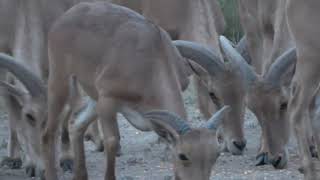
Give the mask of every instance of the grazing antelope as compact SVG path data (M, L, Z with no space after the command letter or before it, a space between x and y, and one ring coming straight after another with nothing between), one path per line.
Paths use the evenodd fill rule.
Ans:
M54 21L59 16L74 4L81 1L69 0L30 0L26 1L14 0L0 0L0 51L12 55L16 61L18 61L35 75L39 81L38 84L43 84L37 87L42 88L41 92L46 92L45 88L48 75L47 35L50 27ZM8 156L4 158L3 165L7 165L11 168L18 168L21 166L20 147L24 150L25 158L24 164L26 171L29 176L34 176L37 168L43 168L43 165L37 160L41 158L39 149L40 135L37 130L38 125L42 120L37 117L38 112L46 112L46 98L37 98L38 94L34 94L27 89L18 81L10 76L8 82L11 84L3 84L2 91L8 111L9 117L9 129ZM61 164L64 169L70 169L72 156L69 147L69 140L67 128L67 118L64 124L61 136L62 147L60 155ZM103 147L101 138L97 134L93 134L93 139L96 143L98 147Z
M104 143L107 156L105 179L115 179L115 158L119 137L119 131L115 113L120 112L137 128L146 131L153 130L166 139L170 141L174 148L174 156L175 174L177 179L209 179L212 167L219 153L215 130L207 130L208 128L192 129L180 120L187 118L181 95L182 84L188 76L183 71L179 71L183 66L185 60L182 56L192 60L200 66L210 75L219 75L219 72L237 70L236 66L229 64L224 64L215 52L198 44L184 41L176 41L172 43L170 38L163 30L135 12L123 7L107 3L82 3L73 7L57 20L49 34L49 59L48 102L48 119L43 130L42 145L43 160L45 165L46 180L53 180L57 179L55 168L55 145L54 141L58 123L58 118L67 102L70 76L74 76L87 94L95 101L83 115L79 115L80 120L85 115L89 120L95 113L85 113L95 111L100 120L104 135ZM222 119L228 112L226 106L212 119ZM214 120L210 120L208 125L209 129L216 129L218 123ZM87 174L75 174L76 179L85 179ZM228 81L228 74L224 73L224 78Z
M224 52L228 54L239 61L240 65L245 69L248 79L248 85L246 102L248 107L256 116L259 122L262 131L260 148L256 160L256 165L272 164L276 168L283 168L287 166L288 157L286 145L289 139L289 126L287 118L287 106L289 99L289 88L292 78L296 61L296 53L294 49L295 46L289 34L287 23L285 16L285 1L278 1L272 0L268 1L246 0L238 0L240 19L246 36L247 48L252 59L250 63L252 67L248 66L247 62L229 45L228 41L224 41Z
M219 48L218 35L224 32L225 26L224 18L220 7L217 0L163 0L159 1L147 0L111 0L110 2L128 7L140 13L168 32L168 33L173 40L184 40L197 42L210 47L212 51L216 51L218 56L222 57ZM225 149L236 155L242 154L245 149L246 143L243 132L244 112L245 107L243 101L245 96L244 94L245 88L241 85L243 80L239 76L236 71L231 71L221 68L219 75L210 75L197 65L193 64L195 69L197 69L196 77L194 79L198 102L199 109L206 119L210 118L213 112L222 107L221 104L229 104L232 109L223 123L222 132L223 138L225 145ZM230 83L225 83L225 81L230 81ZM187 86L182 87L184 90Z

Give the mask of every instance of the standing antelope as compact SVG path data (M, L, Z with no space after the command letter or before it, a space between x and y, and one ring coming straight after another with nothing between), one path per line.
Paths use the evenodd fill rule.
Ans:
M67 102L69 83L68 79L74 75L87 94L98 103L91 103L96 111L101 123L104 135L104 143L107 156L105 179L115 179L115 159L119 137L119 131L115 113L121 112L135 127L145 131L153 130L166 139L170 141L173 148L176 179L209 179L212 167L218 156L219 149L215 130L222 119L228 108L224 108L210 120L207 127L199 129L192 129L180 119L186 119L186 115L181 94L181 86L182 78L188 78L178 70L184 60L173 45L177 46L181 54L185 57L193 60L205 69L208 73L213 74L220 70L224 65L216 54L208 49L194 43L182 41L178 41L173 44L165 32L135 12L123 7L102 2L100 3L82 3L73 7L62 16L53 26L49 34L49 59L48 102L48 116L42 138L42 144L43 160L46 168L45 172L47 180L56 180L55 161L55 136L58 125L58 118ZM76 174L74 179L86 179L86 174Z
M26 171L29 176L34 176L36 171L34 170L44 168L38 159L41 159L40 154L40 135L38 129L43 119L38 119L38 112L47 112L46 98L38 98L38 96L47 96L42 94L38 94L33 92L36 88L40 88L39 92L46 92L46 83L48 75L47 34L53 22L58 17L75 3L86 0L29 0L27 1L13 0L0 0L0 51L11 55L15 58L11 60L20 62L28 70L33 72L32 74L41 86L36 86L30 89L27 88L17 80L12 78L8 78L10 84L2 84L1 90L8 110L9 128L8 155L2 163L10 166L10 168L19 168L21 165L20 148L24 149L25 159L24 164ZM71 164L72 155L69 149L70 148L67 127L67 121L65 121L61 137L62 143L60 156L62 168L67 169L71 168ZM93 136L97 146L102 146L102 140L97 136ZM94 0L87 0L88 1L96 1Z
M318 36L320 28L319 23L320 11L319 13L320 2L316 0L308 0L304 1L292 0L287 0L286 8L289 28L297 49L297 59L296 72L293 78L291 90L291 96L289 104L289 108L291 124L297 138L300 153L301 157L303 170L305 175L305 179L310 180L315 180L320 178L315 169L310 152L308 141L308 124L310 120L310 113L309 108L313 99L319 91L320 75L320 62L319 60L320 56L319 52L320 48L319 38ZM315 140L318 150L320 146L320 137L319 130L314 125ZM316 123L319 128L319 122Z

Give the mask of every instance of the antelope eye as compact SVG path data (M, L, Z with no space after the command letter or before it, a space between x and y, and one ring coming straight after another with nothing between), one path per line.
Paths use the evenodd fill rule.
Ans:
M210 91L209 95L213 102L215 102L219 101L219 100L215 93L211 92Z
M29 113L27 113L26 116L27 121L31 126L35 126L36 122L35 118L34 117L34 116Z
M184 154L179 154L179 159L183 161L188 161L189 160L187 156Z
M280 106L280 110L286 110L288 105L287 103L282 103Z
M217 97L216 97L215 93L211 92L209 94L211 98L217 99Z

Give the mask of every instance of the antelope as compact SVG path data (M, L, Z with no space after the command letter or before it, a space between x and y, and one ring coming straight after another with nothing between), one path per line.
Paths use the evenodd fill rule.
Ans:
M219 48L219 44L218 35L224 32L225 25L225 21L217 0L163 0L159 1L145 0L111 0L110 2L128 7L138 12L168 32L168 33L173 40L186 40L200 43L209 47L212 51L216 51L217 55L222 58ZM242 76L235 71L228 70L221 68L221 75L210 75L200 67L193 63L193 68L197 70L195 74L194 82L197 94L198 106L205 119L209 119L215 110L222 108L222 104L229 104L233 109L227 114L228 118L225 119L221 128L225 146L225 150L229 151L235 155L241 155L245 149L246 143L243 132L244 112L245 106L243 102L245 97L245 88L242 84ZM231 83L224 83L229 80Z
M319 92L320 75L319 72L320 65L319 60L319 47L320 47L318 35L318 31L320 28L317 22L320 15L318 10L320 7L320 2L315 0L302 1L294 0L287 0L286 7L286 17L291 35L295 43L297 51L297 57L296 72L292 80L290 98L288 111L290 112L289 118L293 131L296 136L301 157L302 167L305 179L320 179L315 169L310 152L308 140L308 124L310 121L310 113L309 108L312 104L312 102ZM319 119L313 120L314 126L314 134L316 146L318 149L320 144L319 131Z
M68 80L71 76L75 77L88 96L94 101L88 111L84 110L84 115L79 115L79 118L92 119L95 113L100 118L104 136L104 144L107 157L105 179L115 179L114 165L119 138L119 130L115 115L118 111L123 114L129 122L139 129L145 131L153 130L160 136L168 140L173 147L175 173L176 179L209 179L212 167L219 153L215 130L211 131L206 128L192 129L182 121L176 119L186 119L186 114L181 95L182 82L186 82L187 74L180 70L183 66L185 60L182 56L192 60L204 69L207 75L216 76L222 71L228 72L236 70L240 75L240 70L230 64L225 64L215 51L193 42L181 41L176 41L172 43L170 37L160 28L137 13L126 8L108 3L80 3L69 10L57 20L50 30L48 43L49 51L48 108L48 118L42 131L42 150L45 167L45 176L47 180L53 180L57 179L55 167L55 137L58 122L58 118L66 104L70 85ZM228 112L227 107L218 112L218 118L214 116L208 122L209 129L215 129L219 123L214 119L222 119ZM76 173L74 179L86 179L86 172ZM224 72L224 78L228 80L228 74Z
M0 3L0 51L14 56L14 60L18 61L35 75L38 83L43 85L36 86L42 89L37 91L46 92L45 88L48 75L47 35L52 22L77 1L71 0L42 1L36 0L22 1L16 0L2 0ZM2 83L1 89L7 106L9 117L9 128L8 157L5 157L1 164L7 165L11 168L19 168L22 164L19 151L20 147L24 150L26 158L24 165L26 171L29 176L34 176L36 172L37 167L44 167L37 159L41 159L39 149L40 135L36 129L39 120L36 117L38 112L47 111L46 106L46 98L38 98L38 95L31 92L15 79L8 77L10 84ZM70 169L72 164L71 162L72 156L69 148L70 145L66 123L62 123L64 124L61 137L62 143L61 155L60 153L61 164L64 169ZM98 147L103 147L101 139L95 133L93 138ZM39 94L40 97L45 95Z
M0 12L4 14L1 24L1 51L12 55L22 63L29 69L35 72L45 86L47 80L48 70L46 44L48 30L54 20L64 12L68 7L79 1L71 1L65 0L50 2L43 1L41 3L35 0L24 2L19 2L14 0L10 1L2 1L4 9ZM38 161L34 162L33 160L40 159L37 148L34 144L37 144L37 138L29 138L29 134L35 137L39 136L37 129L30 125L29 121L18 121L21 119L32 119L31 121L36 123L41 122L33 112L46 111L45 102L39 102L38 98L30 97L28 101L22 101L17 98L21 96L15 96L7 92L13 90L19 92L23 91L26 97L30 92L20 83L15 80L16 85L5 84L3 88L4 92L3 95L8 98L9 120L11 127L8 158L4 158L7 164L14 164L13 168L20 166L21 162L18 157L18 141L15 128L24 129L19 136L19 142L28 148L22 147L26 151L27 161L25 163L26 171L29 176L34 176L37 168L41 169L43 165ZM239 126L235 123L225 123L225 129L231 129L229 133L230 140L228 144L230 151L236 154L241 153L245 145L245 141L236 139L240 131L240 137L242 136L241 121ZM64 121L64 127L61 135L62 143L61 165L66 170L72 167L72 156L69 151L70 147L68 137L69 134L66 127L66 121ZM237 110L232 110L230 114L236 123L238 119L242 119L242 110ZM100 147L100 140L96 134L94 141ZM220 25L216 25L221 32L223 21L219 21ZM187 82L183 82L183 87L186 87ZM201 73L206 77L208 72ZM8 21L8 19L13 19L17 21ZM218 104L222 104L223 97ZM212 13L219 14L216 10ZM211 6L218 10L217 6ZM46 97L40 99L46 101ZM240 105L241 109L242 103L235 103ZM34 106L30 108L30 103ZM229 87L231 90L236 88ZM234 109L240 108L233 106ZM223 76L228 78L228 75ZM227 127L232 125L232 128ZM232 129L237 129L234 132ZM220 17L215 19L222 19ZM240 111L240 118L238 118ZM217 100L215 96L213 96Z
M285 168L288 160L288 155L286 145L289 139L289 125L287 119L287 106L289 99L289 87L294 73L294 69L296 62L296 57L295 46L289 34L287 23L285 16L285 1L268 1L242 0L238 2L239 6L240 19L246 36L247 48L251 58L251 66L249 66L245 59L236 51L226 39L222 38L223 52L228 56L228 59L233 59L239 63L246 75L247 79L247 92L246 103L249 109L256 115L262 130L260 149L256 158L256 165L272 164L276 168Z

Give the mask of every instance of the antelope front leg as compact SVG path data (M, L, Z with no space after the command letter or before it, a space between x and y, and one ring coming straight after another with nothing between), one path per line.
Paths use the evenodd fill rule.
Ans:
M19 151L19 144L16 130L15 129L12 124L12 121L10 121L9 124L9 133L8 150L8 157L19 159L20 158Z
M298 113L291 115L295 118L292 118L294 131L297 139L299 150L302 162L302 171L305 175L305 177L315 177L314 166L312 162L312 159L308 141L308 138L306 130L307 129L304 123L303 122L303 116L301 116L302 112L296 112ZM313 179L311 178L306 178L309 179Z
M78 112L73 113L72 120L70 126L71 137L71 141L74 152L75 157L74 160L74 180L87 180L88 178L86 164L85 158L84 143L83 141L84 135L88 127L97 117L96 109L96 105L95 101L91 100L86 105L86 107L84 111Z
M17 103L13 98L9 96L4 98L6 104L8 109L8 114L9 120L8 118L9 124L9 139L7 148L8 150L8 157L6 157L1 161L1 165L3 165L7 166L12 169L17 169L21 168L22 164L22 161L20 157L20 153L18 137L16 130L16 123L20 121L19 113Z
M64 171L72 171L73 169L73 158L72 151L70 143L69 126L69 122L71 115L72 111L69 107L68 109L65 118L63 119L61 137L61 149L60 162L60 166L63 170Z
M41 147L42 157L45 167L45 180L58 180L56 168L56 158L55 154L56 146L55 139L59 125L59 118L62 113L67 101L68 97L68 92L69 88L68 83L68 78L63 73L57 74L59 73L50 75L48 83L48 119L46 122L45 128L42 135L41 140Z
M308 124L310 121L309 109L308 108L312 101L313 96L316 92L319 82L318 77L319 75L318 72L305 71L313 65L305 61L304 64L298 64L296 72L297 76L295 76L292 85L292 93L289 105L289 111L291 114L290 119L295 132L298 143L301 158L302 162L302 169L306 179L311 180L318 179L316 174L314 165L312 161L311 153L309 148L308 135ZM309 83L312 82L312 84Z
M97 109L97 110L102 128L104 137L104 144L106 156L106 165L105 180L115 180L116 178L115 173L115 169L116 157L119 144L120 137L119 133L119 129L116 117L117 110L116 105L116 101L111 98L105 97L101 97L103 98L99 98Z
M88 127L86 132L85 134L85 138L86 140L90 140L94 143L96 147L96 151L101 152L103 152L103 143L102 139L100 135L100 131L98 125L99 127L98 123L100 122L96 121L92 123L91 123L89 127Z
M316 146L316 139L317 141L316 133L314 133L316 129L312 127L312 122L309 122L312 121L312 119L308 118L308 120L311 120L307 122L306 129L307 127L306 131L308 135L307 138L308 136L308 141L310 152L312 157L318 157L318 154Z
M10 124L9 126L9 139L7 149L8 147L8 157L3 158L1 162L1 166L7 166L11 169L17 169L21 168L22 164L22 161L20 157L19 150L19 144L16 131L15 130ZM13 123L9 121L9 124Z
M320 109L318 112L317 110L316 116L313 120L312 122L313 132L314 141L316 145L315 151L317 156L315 157L319 158L320 148L320 132L319 134L320 130ZM319 87L320 89L320 86Z
M263 165L268 164L268 154L269 150L266 139L264 138L266 137L263 128L262 130L262 135L261 133L260 144L261 142L260 146L259 151L256 157L256 161L255 165L258 166L259 166Z
M320 106L319 102L320 98L320 84L317 89L317 93L314 96L312 107L310 109L310 113L312 113L311 120L309 128L310 128L312 133L311 136L311 142L313 146L310 146L310 150L312 154L312 158L313 157L319 158L320 148L320 133L317 132L320 132Z

